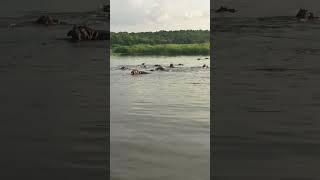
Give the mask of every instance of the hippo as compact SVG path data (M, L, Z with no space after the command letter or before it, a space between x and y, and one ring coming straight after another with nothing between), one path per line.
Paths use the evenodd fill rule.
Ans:
M214 11L217 13L227 12L234 13L236 12L236 10L232 8L229 8L222 6L218 9Z
M124 66L120 67L121 70L127 70L128 68Z
M173 64L170 64L169 68L170 67L171 68L175 68Z
M75 25L72 30L70 30L67 34L67 36L71 36L72 38L72 39L81 41L84 40L108 40L109 38L109 33L106 31L99 30L95 30L84 25L80 25L80 26Z
M148 67L144 64L146 63L142 63L140 66L140 67L145 68L146 68Z
M149 73L144 71L140 71L136 69L135 69L131 71L131 75L135 75L146 74L151 74Z
M300 9L296 15L296 19L297 18L301 20L305 19L306 20L310 20L318 18L319 17L315 17L313 13L308 11L309 10L303 9L300 8Z
M35 22L35 23L39 24L50 25L54 25L62 23L57 19L53 18L49 16L40 16Z
M204 63L202 67L205 68L209 68L209 66L205 64Z
M155 70L160 71L165 71L165 68L160 65L158 65L155 69Z
M183 66L184 64L179 63L178 66Z

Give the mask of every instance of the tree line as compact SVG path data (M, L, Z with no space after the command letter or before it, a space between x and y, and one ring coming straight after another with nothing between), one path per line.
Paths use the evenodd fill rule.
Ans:
M128 46L140 44L156 45L161 44L193 44L208 43L210 40L210 32L207 30L182 30L178 31L169 31L147 32L132 33L124 32L116 32L118 33L112 32L111 35L111 45L114 46Z

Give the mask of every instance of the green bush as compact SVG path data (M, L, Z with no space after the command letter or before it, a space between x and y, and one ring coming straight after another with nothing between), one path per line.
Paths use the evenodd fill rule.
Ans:
M165 55L169 56L184 55L209 55L210 53L210 44L208 43L203 43L201 44L166 44L154 45L140 44L129 46L119 46L115 47L112 51L112 53L122 55Z
M135 45L140 44L148 44L152 45L163 44L195 44L206 43L210 41L210 32L207 30L182 30L178 31L169 31L147 32L131 33L125 32L111 33L111 45L114 46L118 45L127 46Z

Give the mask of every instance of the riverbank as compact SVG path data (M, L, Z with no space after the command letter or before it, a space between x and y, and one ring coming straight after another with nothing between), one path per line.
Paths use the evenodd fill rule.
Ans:
M165 44L153 45L143 44L128 46L117 46L112 48L112 55L128 56L147 56L151 55L172 56L184 55L188 56L197 55L202 55L206 56L210 55L210 44L208 43L204 43L200 44Z
M207 30L182 30L178 31L169 31L147 32L130 33L126 32L111 33L111 51L112 55L129 56L150 56L154 55L169 56L182 56L203 55L207 56L210 55L210 32Z

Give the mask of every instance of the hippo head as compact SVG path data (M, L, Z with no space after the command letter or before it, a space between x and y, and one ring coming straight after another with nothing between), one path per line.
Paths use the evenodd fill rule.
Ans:
M304 9L301 9L301 7L296 16L298 18L305 18L307 15L308 10Z
M139 71L135 69L134 68L131 72L131 75L134 75L139 74Z

